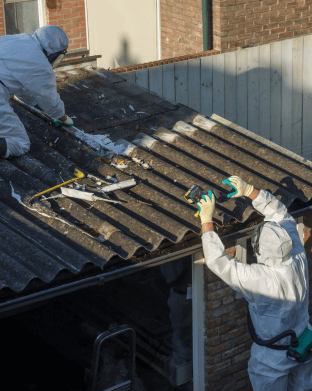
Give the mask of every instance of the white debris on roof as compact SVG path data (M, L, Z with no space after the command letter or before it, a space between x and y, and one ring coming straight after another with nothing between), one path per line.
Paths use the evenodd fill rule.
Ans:
M145 162L141 159L137 158L132 158L133 161L138 164L142 166L143 168L147 169L151 168L148 164L144 163Z
M82 86L88 89L90 87L88 87L84 85Z
M128 168L128 165L124 164L117 164L111 163L110 165L115 167L119 169L123 169Z
M81 89L76 86L72 84L68 83L68 85L73 87L79 90Z
M130 105L128 106L134 111L135 111L133 107Z

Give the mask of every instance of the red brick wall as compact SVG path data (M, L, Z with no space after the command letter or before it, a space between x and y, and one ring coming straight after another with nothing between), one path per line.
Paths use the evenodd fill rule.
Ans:
M312 32L312 0L301 0L297 1L289 0L213 0L213 48L219 50L223 53L237 50L238 46L251 44L255 46L272 42L309 34Z
M78 0L46 0L47 18L47 25L57 25L65 31L70 41L68 51L78 51L87 49L86 17L85 14L85 4L84 0L76 1Z
M3 0L0 0L0 36L6 35L5 34L5 29L4 12L4 4Z
M222 390L241 391L252 391L252 389L247 370L250 353L250 349L253 342L248 331L247 318L247 301L220 279L206 267L205 270L205 361L206 391ZM230 247L225 252L234 256L234 247Z

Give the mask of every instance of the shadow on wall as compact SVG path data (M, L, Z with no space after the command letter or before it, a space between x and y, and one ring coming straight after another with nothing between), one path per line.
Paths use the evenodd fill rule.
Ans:
M111 59L111 69L119 68L120 67L124 67L136 64L140 64L140 59L135 57L131 55L130 41L127 37L123 37L120 41L120 47L118 50L117 54L114 59Z

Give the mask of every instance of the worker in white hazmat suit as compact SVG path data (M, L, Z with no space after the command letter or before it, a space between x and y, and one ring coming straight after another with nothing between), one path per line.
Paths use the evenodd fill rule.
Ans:
M66 33L60 28L56 26L45 26L35 31L34 35L26 34L7 35L0 38L0 156L6 158L13 156L20 156L28 152L30 148L30 142L24 126L9 104L9 99L15 95L27 104L43 110L51 117L57 119L65 125L72 126L73 122L65 113L64 105L57 91L56 77L53 70L63 59L67 50L69 42Z
M309 280L307 259L305 251L298 234L295 220L287 211L286 206L268 192L263 190L257 190L237 176L233 176L227 179L238 190L228 197L249 197L252 201L253 207L265 217L258 243L257 263L245 264L229 255L225 255L225 248L213 227L212 218L215 207L215 198L212 192L198 203L202 226L202 234L203 250L206 263L209 269L236 291L241 293L248 302L252 323L258 338L265 340L269 340L287 330L294 330L298 338L306 328L312 330L309 320L308 306L309 302ZM312 362L310 358L305 364L290 360L286 355L285 350L274 350L265 346L260 346L254 342L251 348L251 357L248 363L248 372L254 391L304 391L312 390ZM291 346L291 337L287 336L274 344ZM260 230L255 230L252 240L255 245L256 235Z

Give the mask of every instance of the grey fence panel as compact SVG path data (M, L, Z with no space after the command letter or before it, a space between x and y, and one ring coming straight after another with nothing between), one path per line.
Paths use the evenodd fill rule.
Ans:
M195 59L121 74L129 82L140 85L145 88L175 102L184 104L209 117L216 114L271 141L307 158L312 159L312 76L312 35L295 38L228 53Z
M199 58L188 61L188 87L189 97L188 106L199 112L200 112L200 88L199 90L200 82L200 58Z
M248 78L248 70L247 66L248 52L247 50L241 50L237 52L237 125L247 129L248 92L247 84Z
M259 135L269 140L270 140L270 123L271 111L270 88L271 85L270 80L271 58L270 45L261 45L260 48L259 81Z
M302 111L303 95L302 97L303 89L303 37L299 37L292 40L293 44L292 48L293 58L293 83L292 106L292 150L296 153L301 155L302 151Z
M162 66L159 66L155 67L149 68L149 90L159 95L159 96L163 96L162 82L163 72L163 68Z
M304 36L304 42L303 65L303 134L302 132L303 138L302 143L303 147L302 156L310 160L312 155L312 149L310 149L312 146L312 134L311 130L312 118L312 96L311 98L312 89L312 36Z
M217 56L213 56L213 113L218 115L224 117L225 106L224 97L225 93L224 89L225 85L224 70L225 60L225 56L226 55L222 54Z
M182 62L175 63L175 81L176 97L176 101L177 103L181 103L187 106L188 106L188 95L189 97L188 88L188 62L184 61Z
M163 66L163 97L172 101L176 100L175 94L175 90L174 69L174 64L167 64Z
M259 113L260 109L259 100L259 65L260 63L259 52L260 47L258 46L253 48L248 51L248 129L254 133L259 134L260 125L259 122Z
M200 112L205 115L210 117L213 113L213 61L212 63L213 57L211 56L201 58L201 73L200 98L201 102L200 103L200 108L201 106Z
M292 59L293 61L292 52L292 40L286 40L282 42L282 116L281 139L281 145L288 149L292 148L291 140L292 124L292 91L293 87L292 78Z
M282 64L281 48L282 50L281 42L275 42L271 44L271 129L270 140L280 145L281 139L281 127L282 107L281 103L282 101L282 76L281 78L282 67L281 62Z
M236 54L237 53L233 52L226 56L225 57L225 73L224 71L225 77L225 112L224 117L232 122L236 123L237 117L236 99L237 95L237 86L236 63Z

